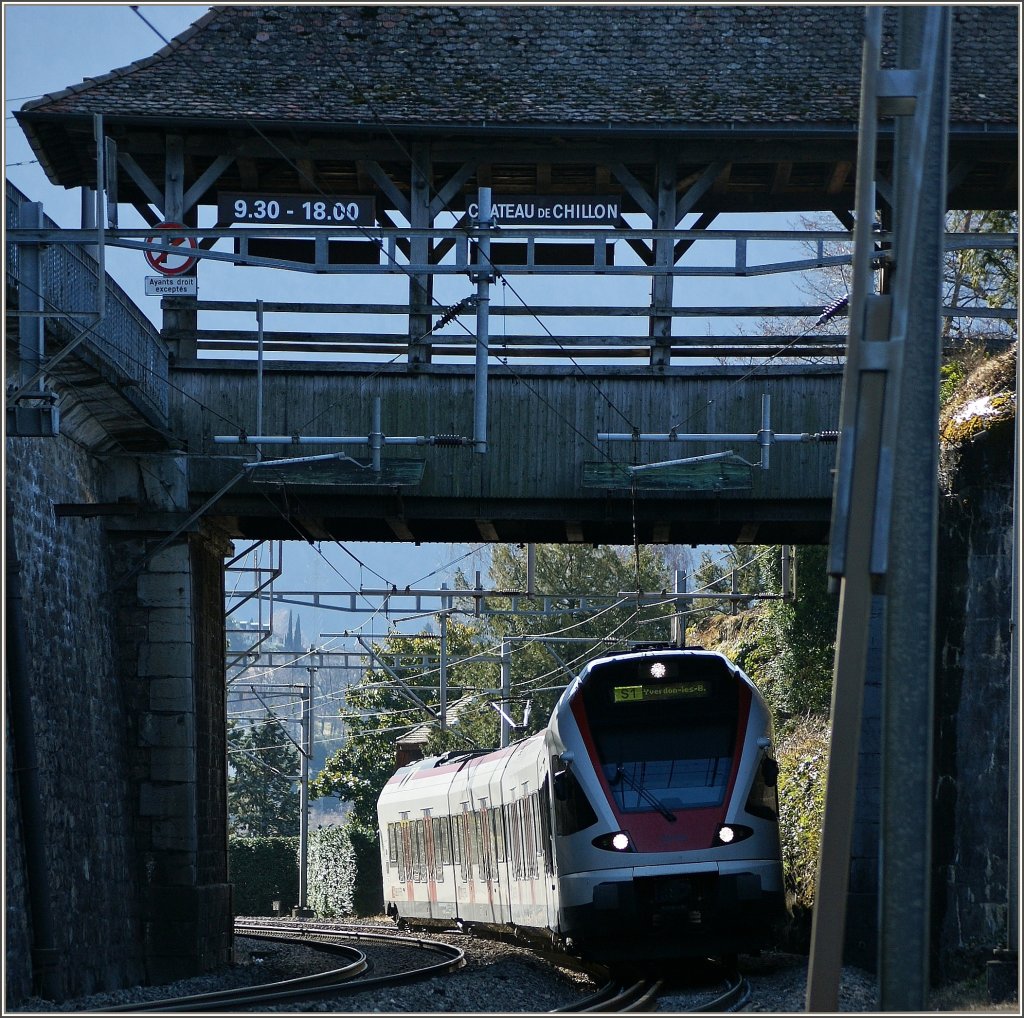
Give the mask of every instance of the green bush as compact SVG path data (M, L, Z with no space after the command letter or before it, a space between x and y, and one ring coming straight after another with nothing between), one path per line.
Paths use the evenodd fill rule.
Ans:
M299 839L295 837L276 836L248 838L229 837L228 852L228 877L233 885L233 910L235 915L273 915L273 900L280 900L282 911L289 911L298 901L298 859Z
M352 916L355 912L353 903L356 880L356 856L350 836L349 825L324 827L310 833L308 842L307 893L308 905L318 917L335 918Z
M787 897L794 911L808 910L813 907L821 830L823 820L830 733L829 723L824 719L811 717L798 723L779 739L776 748L780 767L779 780L780 831Z
M347 825L356 863L356 879L353 891L353 906L356 914L360 916L371 916L381 914L384 907L380 848L377 829L352 822Z

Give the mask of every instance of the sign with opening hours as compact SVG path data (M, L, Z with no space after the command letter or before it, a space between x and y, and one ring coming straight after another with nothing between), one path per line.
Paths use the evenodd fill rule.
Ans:
M375 198L371 196L345 195L250 194L223 192L218 194L218 223L222 225L254 224L259 225L340 226L372 226L376 224Z

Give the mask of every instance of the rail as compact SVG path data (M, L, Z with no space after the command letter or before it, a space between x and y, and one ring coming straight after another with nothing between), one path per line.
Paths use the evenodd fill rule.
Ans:
M235 924L235 935L317 947L346 959L344 964L305 976L193 995L96 1009L99 1013L118 1012L161 1012L222 1011L288 1003L315 998L331 998L400 982L426 980L438 975L453 973L465 965L464 951L456 946L390 933L369 932L365 927L318 926L314 923L288 924L258 923L240 921ZM370 967L363 951L342 942L352 939L415 947L431 954L441 956L441 960L383 975L366 975Z

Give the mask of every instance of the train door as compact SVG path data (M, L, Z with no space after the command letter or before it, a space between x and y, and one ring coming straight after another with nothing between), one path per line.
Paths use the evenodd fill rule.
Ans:
M540 867L548 929L557 929L557 902L554 845L554 836L552 820L552 802L549 777L545 774L541 783L538 799L541 848Z
M479 845L479 873L481 882L486 890L486 898L481 916L482 920L488 922L502 922L503 918L501 877L498 863L499 853L498 839L500 818L498 809L488 806L488 799L482 796L479 800L479 807L474 815L475 830Z
M406 900L411 902L414 897L414 872L413 849L411 827L407 812L402 812L398 831L399 839L399 879L405 884Z
M440 846L435 835L435 822L437 818L432 818L430 809L424 809L422 825L424 849L423 866L423 879L426 883L427 893L427 915L432 918L438 918L438 890L437 886L438 874L438 866L440 859Z

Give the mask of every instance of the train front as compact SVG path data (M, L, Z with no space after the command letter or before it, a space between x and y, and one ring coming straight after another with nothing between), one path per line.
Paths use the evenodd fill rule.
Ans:
M565 939L582 952L597 958L648 958L685 955L728 955L766 945L785 908L778 830L777 766L773 758L770 713L750 679L719 653L666 649L611 656L591 662L557 705L549 733L560 928Z

